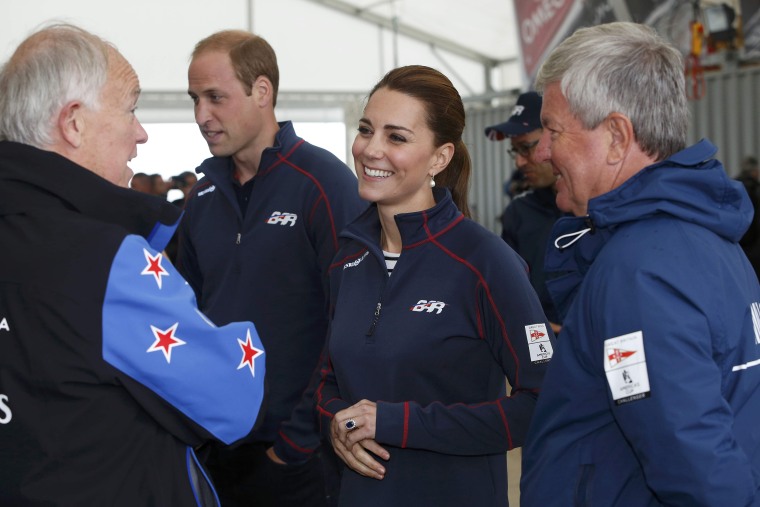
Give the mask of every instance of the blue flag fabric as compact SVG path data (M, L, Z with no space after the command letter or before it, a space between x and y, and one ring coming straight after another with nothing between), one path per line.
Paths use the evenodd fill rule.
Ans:
M253 427L263 400L265 371L264 348L253 324L249 322L234 323L221 327L216 326L198 310L194 293L187 283L163 254L152 249L144 239L138 236L128 236L121 245L112 265L103 310L103 357L108 363L151 390L224 443L229 444L247 435Z

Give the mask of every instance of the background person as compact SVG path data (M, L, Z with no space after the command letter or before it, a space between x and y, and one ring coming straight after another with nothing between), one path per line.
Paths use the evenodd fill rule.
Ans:
M152 184L150 176L148 174L140 172L141 173L135 173L130 180L129 187L135 190L143 193L152 194Z
M196 171L204 174L187 199L180 231L178 265L196 293L201 309L218 325L242 319L254 320L266 349L267 370L272 382L262 424L256 430L253 442L233 449L213 448L208 462L225 505L295 507L323 506L334 497L337 479L335 458L329 446L323 454L316 426L313 393L306 390L311 376L316 370L325 341L327 326L326 279L328 266L336 252L338 232L367 205L358 198L356 179L345 164L327 151L312 145L297 136L291 122L278 123L275 116L279 76L275 52L263 38L244 31L221 31L196 44L188 72L188 91L195 104L195 119L212 154Z
M510 138L511 148L507 151L515 162L517 170L523 175L528 187L527 191L513 197L501 217L502 227L501 237L528 263L530 280L538 295L545 313L551 324L555 334L560 333L561 321L546 287L546 274L544 270L544 259L552 228L557 219L564 213L556 206L555 174L550 163L536 161L534 157L536 147L542 132L540 117L542 100L538 93L531 91L520 94L510 117L506 122L485 129L485 134L489 139L497 141Z
M461 137L466 117L461 97L446 76L426 66L407 66L390 71L372 90L352 148L361 198L375 203L340 235L344 243L331 268L330 279L332 317L328 361L323 366L323 383L316 392L323 433L330 436L336 452L347 465L342 477L340 503L347 506L388 506L451 505L504 506L507 502L506 450L522 445L555 339L519 256L500 239L470 219L466 198L471 169L469 155ZM513 391L507 396L505 378L509 379Z
M630 23L612 23L578 30L554 49L539 71L536 88L543 93L542 122L544 129L535 158L550 161L557 175L557 206L576 216L560 218L553 232L556 248L547 254L547 270L564 272L548 283L560 310L567 310L558 349L548 370L523 453L521 506L613 505L640 506L667 505L743 506L760 504L760 434L756 428L760 410L760 285L738 242L751 221L751 204L740 184L728 177L721 163L713 158L717 150L707 139L686 148L688 113L681 53L647 26Z
M127 165L148 137L133 112L140 92L138 77L128 62L107 42L73 25L52 25L25 39L0 70L0 409L0 505L163 506L219 506L214 490L193 449L214 438L229 445L247 435L256 421L264 390L263 348L250 321L217 328L198 312L190 288L160 252L173 232L180 212L174 205L126 188L133 172Z
M178 175L172 176L170 180L172 188L182 191L182 197L171 201L175 206L183 207L188 195L198 180L196 174L190 171L184 171Z
M151 186L151 193L165 200L167 199L168 190L170 189L170 183L163 179L163 175L157 173L149 175Z

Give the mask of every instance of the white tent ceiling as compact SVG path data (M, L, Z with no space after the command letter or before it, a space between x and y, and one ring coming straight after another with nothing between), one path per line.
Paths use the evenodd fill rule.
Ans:
M223 0L216 2L193 0L132 0L125 2L94 0L3 0L0 4L0 60L4 61L23 38L41 23L54 19L76 23L112 41L131 62L140 76L143 89L148 93L160 92L185 93L188 56L197 41L215 31L228 28L249 29L266 38L277 52L280 65L282 93L364 93L387 71L397 65L424 64L438 68L450 77L464 97L480 96L520 87L522 82L511 1L501 0L474 0L464 3L459 0Z
M214 2L195 0L0 0L0 63L6 60L29 33L52 20L75 23L113 42L137 70L143 91L137 115L150 131L151 141L140 148L139 165L176 173L189 167L209 155L195 128L192 103L186 93L188 59L195 42L221 29L248 29L266 38L277 52L281 75L277 118L300 122L303 133L325 138L326 128L309 134L306 122L342 122L347 128L333 140L308 138L340 155L350 145L363 98L384 73L398 65L421 64L432 66L447 74L465 99L508 95L522 83L511 0L365 0L221 0ZM166 134L159 123L186 124L173 126Z

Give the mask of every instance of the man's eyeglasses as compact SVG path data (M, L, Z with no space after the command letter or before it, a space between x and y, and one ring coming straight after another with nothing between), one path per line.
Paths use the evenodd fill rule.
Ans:
M519 144L507 150L507 154L508 153L512 159L516 159L518 155L522 156L524 158L528 158L539 142L539 140L535 141L530 143Z

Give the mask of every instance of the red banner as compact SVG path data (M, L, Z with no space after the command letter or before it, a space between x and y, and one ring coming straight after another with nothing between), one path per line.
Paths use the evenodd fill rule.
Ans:
M514 4L525 73L529 80L533 80L541 64L554 47L580 27L591 26L618 20L642 23L652 26L662 35L668 38L684 51L688 52L689 29L693 14L693 2L689 0L674 0L666 3L661 0L515 0ZM748 52L755 48L760 40L760 15L757 0L742 0L742 7L745 12L744 20L747 30L745 34ZM687 47L681 47L685 37Z
M565 36L569 27L573 25L582 8L582 0L517 0L514 5L519 28L519 37L525 70L527 75L532 78L546 54L559 42L556 38Z

